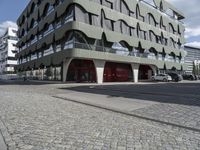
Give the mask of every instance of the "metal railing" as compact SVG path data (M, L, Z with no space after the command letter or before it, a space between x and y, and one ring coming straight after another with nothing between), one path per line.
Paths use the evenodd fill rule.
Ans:
M127 56L131 56L145 58L157 60L161 60L165 61L176 62L173 58L173 60L168 58L166 58L156 55L152 53L145 52L143 53L131 51L127 51L123 49L119 49L109 48L108 47L92 45L78 42L73 41L69 41L65 43L63 49L65 50L71 48L77 48L96 51L111 53L119 55Z
M166 57L160 56L150 52L144 52L142 53L138 51L134 51L125 50L127 49L122 47L121 50L119 46L119 48L111 48L102 46L92 45L90 44L82 43L75 41L68 41L63 44L61 44L57 45L54 49L52 46L48 49L45 50L43 56L46 56L54 53L57 52L64 50L66 50L74 48L85 49L85 50L96 51L107 53L110 53L123 56L130 56L144 58L156 60L158 60L170 62L177 62L181 63L185 62L182 60L178 60L168 56L169 57ZM22 59L22 63L24 62Z

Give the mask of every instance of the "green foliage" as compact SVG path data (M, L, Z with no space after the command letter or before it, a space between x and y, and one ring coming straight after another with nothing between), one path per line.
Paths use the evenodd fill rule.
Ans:
M50 67L46 69L45 74L47 77L51 77L53 75L53 71L52 67Z
M195 76L196 74L196 67L194 63L193 64L193 68L192 72Z
M193 69L192 73L195 75L199 75L200 73L200 65L195 65L193 62Z

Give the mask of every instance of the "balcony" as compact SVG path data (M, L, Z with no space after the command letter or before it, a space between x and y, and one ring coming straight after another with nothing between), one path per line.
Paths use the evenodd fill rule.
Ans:
M46 16L47 16L52 12L54 11L54 7L51 5L50 5L47 12Z
M120 49L108 48L109 47L97 46L83 43L72 41L66 41L62 49L65 50L75 48L85 49L90 50L98 51L108 53L112 53L118 55L126 56L130 56L144 58L155 60L165 61L172 62L177 62L177 63L179 62L175 60L173 56L169 56L165 58L162 54L159 54L157 55L151 52L147 52L141 53L137 50L130 51L126 51L128 50L124 48Z
M32 56L31 54L31 60L33 60L37 59L37 54L33 54Z
M48 49L44 50L44 56L50 55L50 54L54 53L53 48L51 45Z
M44 37L51 33L51 31L52 33L54 29L52 24L48 26L50 27L44 32L43 37Z

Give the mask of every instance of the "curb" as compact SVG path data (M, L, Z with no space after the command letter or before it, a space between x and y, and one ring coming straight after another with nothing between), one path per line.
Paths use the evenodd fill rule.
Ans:
M8 134L8 130L5 125L1 119L0 117L0 136L2 136L3 140L4 144L5 142L6 150L16 150L15 142L13 141L9 133Z
M5 141L4 137L3 136L1 130L0 131L0 146L1 150L7 150L8 149L6 144Z

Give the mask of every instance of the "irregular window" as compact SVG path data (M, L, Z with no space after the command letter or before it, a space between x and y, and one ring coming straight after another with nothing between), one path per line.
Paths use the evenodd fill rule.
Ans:
M128 56L129 54L129 50L123 42L121 43L122 42L118 43L120 42L115 42L114 44L113 42L112 49L114 49L116 54L121 55Z
M125 22L121 21L121 33L125 34L130 35L130 28L129 27Z
M106 0L102 0L102 5L106 6L107 7L112 9L113 8L113 4L110 2Z
M100 17L96 15L91 14L91 17L92 25L100 27L101 25L100 21Z
M155 19L152 14L148 14L148 16L149 24L155 26L157 25L157 23Z
M105 14L102 10L101 15L101 26L104 28L111 30L113 30L113 24L111 20L110 20L105 17Z
M156 7L154 0L144 0L140 1L150 5L154 7Z
M30 14L32 14L34 12L35 8L35 3L32 3Z
M65 13L64 19L64 23L65 23L69 22L74 21L74 6L72 6L68 8Z
M120 7L121 5L120 10L121 12L127 15L129 15L129 9L126 3L122 0L121 1Z
M79 5L75 5L75 20L81 22L89 24L89 16L87 12L81 7Z
M174 34L175 32L173 25L170 23L169 24L169 32Z

